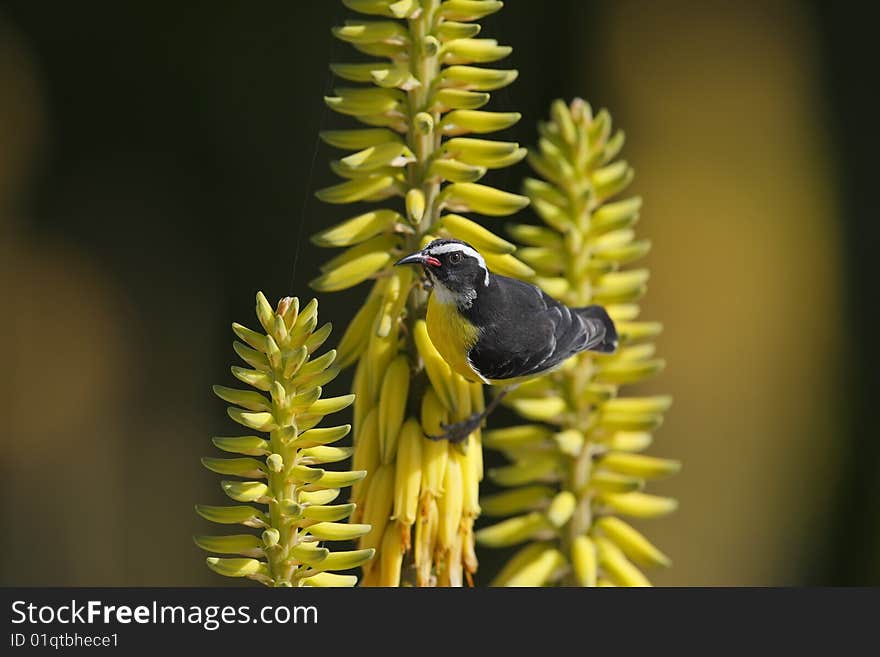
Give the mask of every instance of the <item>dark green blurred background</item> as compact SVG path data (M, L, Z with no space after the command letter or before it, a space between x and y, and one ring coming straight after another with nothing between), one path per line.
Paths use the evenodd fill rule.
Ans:
M213 585L229 583L207 570L189 536L209 529L192 511L193 502L221 503L218 478L198 466L212 435L230 432L223 403L211 396L210 383L229 383L231 320L253 324L253 294L308 296L307 282L329 252L303 244L294 281L293 263L301 221L305 235L353 214L352 208L323 206L311 194L333 179L326 166L332 150L315 142L318 129L351 124L325 110L320 97L332 87L326 63L352 57L346 46L330 41L329 28L346 16L334 0L238 2L48 2L0 0L0 261L5 368L1 469L2 519L0 585ZM506 64L521 71L516 84L494 95L492 107L523 112L523 121L502 136L526 144L535 142L534 126L554 97L582 95L596 107L606 106L629 137L623 154L636 168L634 191L646 198L639 234L653 239L652 280L643 315L666 323L659 345L670 366L648 389L673 393L676 401L652 453L684 459L684 472L653 490L681 498L677 514L642 526L676 562L653 581L671 585L880 584L880 442L873 408L880 354L876 302L878 216L875 184L876 40L867 12L840 3L516 0L484 23L483 34L515 47ZM321 316L341 329L364 290L322 297ZM490 182L515 190L526 168L501 171ZM482 551L482 581L498 567L498 556Z

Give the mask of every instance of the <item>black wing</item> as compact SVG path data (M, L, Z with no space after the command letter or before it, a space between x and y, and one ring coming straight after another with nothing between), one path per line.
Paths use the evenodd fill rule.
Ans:
M610 320L604 310L597 306L575 309L568 308L532 285L498 275L492 277L490 287L470 309L468 319L482 328L481 336L468 355L471 364L484 378L501 380L537 374L553 368L575 354L588 349L613 351L616 346L616 333Z

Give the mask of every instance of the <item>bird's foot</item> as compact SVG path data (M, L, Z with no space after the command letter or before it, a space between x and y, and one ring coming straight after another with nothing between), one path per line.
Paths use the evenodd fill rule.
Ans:
M450 424L441 424L444 433L440 435L432 435L426 436L432 440L447 440L451 443L459 443L464 441L475 431L480 428L485 415L482 413L474 413L465 420Z

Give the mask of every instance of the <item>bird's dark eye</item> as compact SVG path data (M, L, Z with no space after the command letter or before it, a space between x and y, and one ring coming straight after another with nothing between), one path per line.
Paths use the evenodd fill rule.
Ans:
M460 263L462 259L462 254L459 252L452 252L449 256L449 262L454 265Z

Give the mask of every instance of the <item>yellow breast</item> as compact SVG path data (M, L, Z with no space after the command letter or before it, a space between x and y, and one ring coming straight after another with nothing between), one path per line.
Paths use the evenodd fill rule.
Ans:
M464 318L455 306L451 304L447 305L439 302L435 293L429 297L426 320L429 337L441 355L451 367L455 371L470 381L479 381L480 377L469 364L466 357L469 350L477 341L479 334L479 330Z

